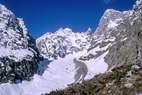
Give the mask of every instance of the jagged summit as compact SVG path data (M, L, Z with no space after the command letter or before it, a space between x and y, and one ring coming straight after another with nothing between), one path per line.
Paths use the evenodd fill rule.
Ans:
M137 18L134 19L139 19L140 16L142 16L141 12L142 13L142 0L137 0L134 6L133 6L133 12L134 12L136 18L137 17ZM138 17L139 16L139 17Z
M12 17L16 16L15 15L3 5L1 3L0 6L0 16L1 18L5 16L6 17L14 16Z
M58 29L55 33L61 35L69 35L73 32L72 29L68 28L62 28Z
M127 11L121 11L123 12L112 9L107 9L100 20L100 22L95 32L95 36L96 35L100 36L98 35L105 37L105 38L109 38L114 36L120 33L115 31L119 30L118 29L119 25L121 25L125 20L126 19L132 14L132 11L131 10Z
M89 27L85 32L89 34L93 32L91 28Z
M137 0L134 6L133 5L133 9L137 10L141 10L142 8L142 0Z
M13 14L10 10L7 9L4 5L0 4L0 10L3 11L8 11Z
M117 25L118 27L118 23L122 20L123 16L122 12L117 11L112 9L107 9L109 10L106 10L102 17L98 26L95 33L98 35L100 35L104 34L108 32L112 29L114 29Z
M90 28L89 31L82 33L77 32L73 32L72 29L68 28L61 28L55 32L51 33L47 33L36 40L37 46L39 49L41 53L45 58L50 59L57 59L59 57L64 57L69 54L75 52L77 52L89 47L90 45L89 39L89 35L88 32L90 32Z
M112 14L113 16L114 12L116 14L117 12L118 15L122 13L121 12L117 10L113 9L108 9L104 12L103 16L110 16Z
M64 28L63 31L66 32L72 32L72 29L68 28Z

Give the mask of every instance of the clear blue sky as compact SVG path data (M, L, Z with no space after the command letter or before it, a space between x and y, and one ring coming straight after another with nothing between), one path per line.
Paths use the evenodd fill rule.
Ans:
M0 3L4 4L7 7L11 10L16 14L16 16L24 18L24 20L28 28L31 35L35 38L36 38L47 32L53 32L60 28L61 27L68 27L73 29L73 31L77 31L81 32L87 30L88 27L90 27L94 29L95 31L96 26L97 26L100 19L106 9L111 8L119 10L127 10L132 8L132 6L136 0L0 0Z

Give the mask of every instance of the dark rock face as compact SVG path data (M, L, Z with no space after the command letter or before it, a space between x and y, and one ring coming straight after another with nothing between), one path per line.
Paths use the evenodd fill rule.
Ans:
M21 82L23 80L30 80L33 75L37 70L38 66L37 68L36 60L35 62L33 61L29 61L24 59L20 62L15 62L15 61L10 59L6 57L2 57L4 58L0 58L1 61L0 64L1 62L0 66L1 70L0 68L0 81L1 83L11 81L9 82L14 82L18 83L16 82ZM3 65L4 63L4 67Z
M40 60L38 51L36 47L35 40L28 34L26 26L24 24L23 20L19 18L16 18L14 14L9 10L2 5L0 5L0 83L8 82L9 81L16 82L19 80L29 80L37 70L38 68L38 64L37 64L39 61Z

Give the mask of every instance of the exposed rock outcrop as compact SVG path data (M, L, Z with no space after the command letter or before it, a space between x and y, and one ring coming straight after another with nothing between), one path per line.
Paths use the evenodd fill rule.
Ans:
M38 64L37 64L40 59L39 60L39 55L38 51L36 47L35 40L29 35L26 27L23 20L19 18L15 18L17 17L9 10L4 6L0 4L0 83L11 81L13 82L17 82L23 80L29 80L34 73L36 73L38 66Z

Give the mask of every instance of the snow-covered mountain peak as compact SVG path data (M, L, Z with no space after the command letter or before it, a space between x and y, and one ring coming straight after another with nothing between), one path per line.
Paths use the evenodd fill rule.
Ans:
M89 37L91 36L87 33L90 32L91 32L89 28L89 31L82 33L84 32L80 33L78 32L74 32L69 28L61 28L57 31L52 33L47 33L36 40L37 46L39 49L42 55L46 58L50 60L55 59L59 58L57 57L62 57L62 58L69 54L73 53L74 52L82 51L83 49L87 49L90 45L90 41L91 41Z
M142 4L142 0L137 0L135 6L140 6Z
M63 35L67 35L72 34L73 30L72 32L72 29L68 28L61 28L55 32L56 34Z
M95 33L97 35L104 35L106 37L111 37L113 34L114 36L114 31L116 36L118 34L115 33L117 33L119 32L117 32L116 31L117 31L117 27L122 23L123 23L123 22L125 19L126 18L129 16L130 12L129 11L121 12L113 9L109 9L107 10L106 10L102 17L98 26Z
M15 16L11 11L7 9L4 5L0 4L0 29L5 28L6 28L6 23L7 25L9 21L14 21L15 17Z
M91 31L93 30L89 27L86 32L89 33L93 32Z
M1 11L5 11L8 10L4 5L0 4L0 9Z
M14 15L11 11L7 9L4 5L0 4L0 17L4 16L2 15L9 16Z
M105 16L109 15L108 16L111 14L117 13L121 13L122 12L112 9L107 9L104 13Z
M100 21L103 19L107 19L105 20L109 19L107 20L111 19L114 20L112 19L121 18L123 16L122 12L112 9L107 9L104 13Z
M64 28L64 30L62 31L67 32L72 32L72 29L68 28Z
M137 0L134 6L133 7L134 13L137 18L135 19L138 19L137 15L138 16L140 16L138 17L142 16L141 14L142 12L142 0Z

